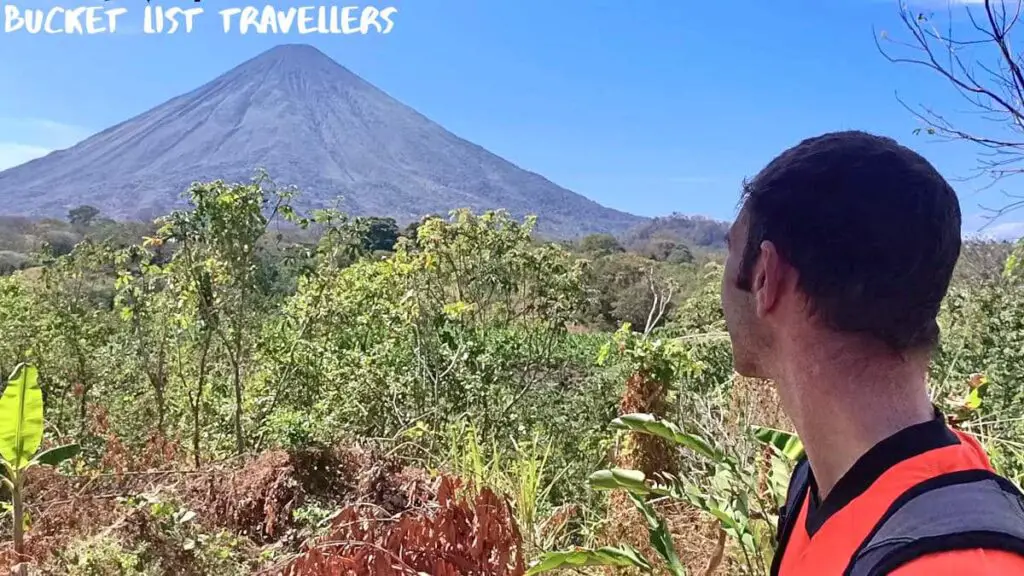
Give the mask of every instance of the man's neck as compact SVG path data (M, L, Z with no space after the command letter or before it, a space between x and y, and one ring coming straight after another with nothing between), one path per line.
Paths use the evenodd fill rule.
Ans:
M869 354L855 351L847 347L817 346L789 349L800 354L779 354L790 361L779 367L776 382L785 411L793 422L805 447L818 489L818 496L824 500L838 481L858 459L880 441L906 428L932 419L934 415L926 384L927 359L908 360L884 354Z

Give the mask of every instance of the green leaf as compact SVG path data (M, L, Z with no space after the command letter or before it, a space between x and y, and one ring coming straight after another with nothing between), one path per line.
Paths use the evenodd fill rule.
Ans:
M616 547L607 546L596 549L588 549L580 548L570 551L549 552L542 555L540 561L526 572L526 576L530 576L558 569L566 569L584 566L635 567L648 572L653 572L653 565L638 551L627 544Z
M964 407L970 410L976 410L980 408L982 402L981 395L978 388L976 388L971 390L968 394L964 403Z
M785 456L792 461L799 460L804 454L804 448L802 442L796 434L766 427L756 426L752 426L754 437L761 442L775 447Z
M42 392L39 386L37 369L32 364L22 364L17 367L9 380L3 395L0 399L0 455L16 470L20 470L28 466L41 443L43 434L43 407Z
M631 493L627 495L633 502L643 515L648 524L649 536L651 545L665 561L670 573L674 576L686 576L686 568L681 562L676 552L666 523L642 497Z
M1006 278L1011 278L1013 275L1019 263L1019 258L1017 253L1013 251L1007 258L1004 265L1003 276Z
M739 527L734 518L718 507L709 507L707 511L718 519L727 530L731 530L736 534L740 533Z
M620 469L608 469L598 471L590 475L588 479L588 483L593 490L605 490L624 489L628 491L643 494L647 494L651 493L651 489L646 483L646 478L643 472L634 470Z
M636 413L622 416L612 421L611 427L616 429L629 430L653 435L666 439L691 450L715 462L723 460L723 455L702 438L696 435L684 432L674 424L651 414Z
M77 444L70 444L62 446L55 447L40 453L34 458L33 462L42 465L57 466L62 462L76 456L80 451L80 446Z

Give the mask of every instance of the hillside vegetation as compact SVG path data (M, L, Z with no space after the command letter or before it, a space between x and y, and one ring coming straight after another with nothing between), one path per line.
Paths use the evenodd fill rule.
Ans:
M74 222L3 220L0 231L11 262L0 282L0 370L11 375L10 394L23 387L25 365L37 370L45 413L41 448L77 446L63 461L27 468L0 493L6 513L0 521L0 561L29 575L354 574L519 575L571 567L578 573L766 574L774 550L773 529L792 458L800 452L768 383L734 378L718 295L721 277L714 227L696 220L681 227L708 229L705 245L646 233L622 240L597 234L572 244L540 242L533 234L534 219L516 220L501 212L458 211L401 229L390 219L349 217L333 210L298 214L291 198L256 181L248 184L202 183L189 188L189 208L169 214L153 226L112 223L84 207L70 215ZM1020 382L1024 353L1024 272L1020 245L969 244L942 314L943 340L931 370L935 401L984 442L1000 471L1019 483L1024 476ZM12 542L15 515L25 533L23 544Z
M634 249L642 250L652 242L665 241L685 242L692 247L707 250L723 250L726 246L726 240L729 224L704 217L673 214L666 217L657 217L635 228L626 234L625 244Z

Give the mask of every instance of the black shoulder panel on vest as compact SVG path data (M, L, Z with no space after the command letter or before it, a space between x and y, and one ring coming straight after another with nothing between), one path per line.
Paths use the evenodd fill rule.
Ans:
M979 548L1014 552L1024 556L1024 497L1011 482L993 473L983 470L970 470L942 475L914 486L896 500L858 549L845 572L845 576L878 576L887 574L910 561L931 553Z
M769 576L777 576L781 568L781 563L795 520L807 491L809 476L809 462L805 456L797 462L792 474L787 491L786 502L779 511L779 515L776 538L777 544Z
M780 518L779 527L781 533L784 522L783 519L789 520L795 517L798 513L808 487L809 475L810 468L808 460L804 457L797 462L792 473L787 491L786 501L783 507L780 511Z

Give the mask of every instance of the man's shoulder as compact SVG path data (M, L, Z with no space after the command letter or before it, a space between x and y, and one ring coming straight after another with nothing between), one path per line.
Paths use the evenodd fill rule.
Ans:
M998 550L982 549L981 548L934 553L916 559L893 571L890 576L961 576L965 574L988 576L995 576L1024 574L1024 555Z

